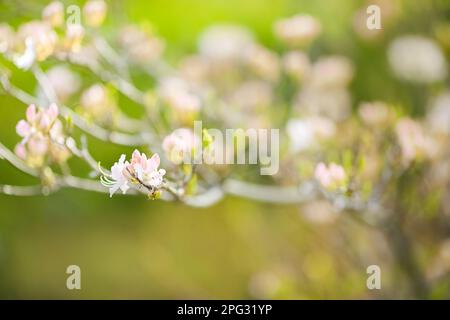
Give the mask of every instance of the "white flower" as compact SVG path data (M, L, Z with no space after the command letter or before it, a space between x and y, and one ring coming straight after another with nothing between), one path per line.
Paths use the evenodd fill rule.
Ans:
M440 47L431 39L419 36L403 36L393 41L390 45L388 51L389 62L396 76L403 80L418 83L431 83L444 80L447 75L447 63Z
M25 42L26 46L26 48L23 54L14 58L14 63L18 68L23 70L27 70L32 66L36 59L36 53L32 38L27 38Z
M191 88L186 81L180 78L174 77L169 77L161 80L161 81L158 87L158 93L163 101L167 104L174 109L176 116L180 118L190 118L190 116L197 113L201 107L201 100L197 95L193 93Z
M1 25L0 23L0 53L4 53L10 50L14 45L15 39L15 35L13 29L7 24L2 23Z
M303 119L293 119L289 120L286 129L291 142L290 148L293 153L298 152L310 148L316 144L319 140L329 138L334 135L336 129L334 123L330 120L326 118L317 116L313 116Z
M389 110L388 106L384 103L379 101L375 101L373 102L365 102L361 103L358 109L358 113L362 120L367 124L373 126L380 126L386 123L389 117Z
M120 189L121 190L123 194L125 194L129 188L128 181L128 180L125 174L126 167L129 165L129 161L125 161L126 156L123 153L120 157L119 161L115 163L114 164L111 168L111 177L113 181L111 182L113 182L109 187L110 196L111 198L113 194Z
M48 23L41 21L31 21L20 26L17 35L19 40L25 42L27 49L31 46L28 39L31 38L35 56L34 58L38 61L42 61L54 53L57 45L58 37L56 33Z
M47 72L48 79L54 89L55 93L62 102L66 100L79 89L80 85L80 79L77 74L75 74L68 68L64 66L60 65L52 68Z
M311 64L308 56L304 53L300 51L290 51L284 55L282 61L285 72L291 77L297 80L302 81L309 73L311 69Z
M54 1L45 7L42 13L42 19L50 24L50 25L55 26L61 26L64 22L64 5L59 1Z
M97 27L101 25L103 22L106 16L107 8L106 2L102 0L90 0L84 5L83 10L83 12L85 20L85 23L89 26L93 27Z
M351 61L347 58L343 56L328 56L319 59L313 66L311 72L311 76L309 80L309 85L315 88L340 88L344 87L348 85L352 79L354 74L354 67Z
M200 38L198 48L199 46L199 51L202 56L215 61L235 61L241 58L243 50L244 49L253 43L253 36L248 30L240 26L228 25L218 25L209 28L203 32Z
M286 43L290 45L304 45L309 43L319 35L321 31L321 26L319 22L313 17L308 15L297 15L290 18L284 19L279 21L275 23L274 29L275 33L279 39Z

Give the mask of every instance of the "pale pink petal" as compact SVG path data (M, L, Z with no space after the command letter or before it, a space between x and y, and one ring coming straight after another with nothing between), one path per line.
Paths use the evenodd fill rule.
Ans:
M132 154L132 157L131 162L133 165L136 164L141 163L141 156L140 152L136 149L135 149Z
M36 119L37 114L36 110L36 106L34 104L30 104L26 111L26 117L28 121L29 122L31 123L35 121Z
M31 128L29 124L29 123L24 120L20 120L16 126L16 131L19 136L23 137L27 137L31 132Z
M57 118L59 113L58 106L54 103L52 103L46 111L46 113L50 119L50 122L52 122Z
M147 170L151 172L152 171L156 170L159 167L160 163L160 158L158 154L156 152L147 162Z
M27 154L26 149L24 145L20 143L21 144L17 144L14 151L15 151L15 153L20 159L25 160Z

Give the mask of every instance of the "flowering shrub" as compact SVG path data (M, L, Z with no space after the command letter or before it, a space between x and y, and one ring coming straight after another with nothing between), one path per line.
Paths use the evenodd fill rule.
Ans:
M444 205L450 202L449 136L450 132L450 94L444 89L448 74L448 60L436 39L407 35L393 39L386 52L393 74L401 81L417 85L436 84L433 102L423 110L423 116L411 118L404 107L387 101L363 101L352 111L353 102L349 88L357 70L350 58L338 55L313 56L309 49L323 33L320 22L312 16L300 14L276 22L273 29L282 49L275 51L257 42L250 31L240 26L224 25L211 27L200 36L198 51L171 65L164 58L165 42L149 28L133 25L121 26L112 39L101 36L101 27L107 16L107 4L102 0L88 0L83 9L83 21L64 24L64 7L58 0L43 8L42 19L21 24L16 30L5 24L0 25L1 79L3 90L27 106L24 119L15 126L20 139L13 152L0 143L0 155L17 168L40 179L39 186L2 186L1 191L14 195L47 194L67 187L114 194L118 192L129 195L144 194L151 199L178 201L190 206L210 206L229 194L264 202L304 204L318 211L324 207L357 215L357 219L378 227L399 223L396 210L434 211L448 216L450 212ZM250 165L245 169L230 162L201 164L187 161L202 152L204 157L232 151L219 145L211 133L213 128L224 130L228 128L258 128L281 129L281 138L270 144L279 144L280 170L271 177L262 178ZM114 159L94 159L87 144L90 136L106 143L136 148L129 161L124 153ZM31 94L14 82L11 74L21 69L37 80L36 94ZM68 161L73 156L90 165L93 174L81 177L71 174ZM141 107L141 117L130 116L122 104L124 100ZM206 128L199 137L192 129L194 120L201 120ZM355 23L357 35L373 41L361 27L358 19ZM145 74L151 85L138 83L133 74ZM417 278L417 293L426 292L426 286ZM247 139L241 149L253 149L252 140ZM109 171L101 163L113 164ZM406 261L405 268L410 267L411 261Z

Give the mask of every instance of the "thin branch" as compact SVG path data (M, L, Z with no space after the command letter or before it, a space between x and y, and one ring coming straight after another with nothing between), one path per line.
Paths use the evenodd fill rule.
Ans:
M311 183L306 182L300 186L281 187L266 185L255 184L233 179L227 179L224 183L222 187L225 193L236 196L255 200L268 203L289 204L297 204L312 200L319 195L318 194Z
M39 175L39 171L35 169L30 167L27 165L12 152L5 146L0 142L0 158L2 158L6 160L12 164L15 167L21 171L27 174L36 177L40 176Z
M129 134L107 130L93 123L89 123L76 113L69 108L63 105L58 105L62 116L72 119L73 124L86 133L100 140L113 143L118 145L131 146L141 146L150 144L154 142L154 136L148 132L136 134ZM5 77L1 77L1 83L5 91L9 94L25 104L36 104L40 101L24 91L11 84Z
M26 196L41 195L42 193L42 185L24 186L0 185L0 186L0 193L8 195L19 196Z

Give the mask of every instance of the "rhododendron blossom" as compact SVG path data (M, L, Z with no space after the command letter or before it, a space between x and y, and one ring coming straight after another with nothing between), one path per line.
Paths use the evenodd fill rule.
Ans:
M345 171L343 167L334 163L330 163L328 166L321 161L315 168L315 177L323 187L330 189L341 187L345 184L347 177Z
M62 123L58 119L59 110L56 104L51 104L47 109L41 109L32 104L27 108L26 115L26 120L20 120L16 126L16 131L19 136L22 137L22 141L16 146L15 151L20 158L28 161L31 165L38 166L43 163L43 157L48 153L51 160L59 163L66 160L70 154L69 150L64 145L64 135Z
M195 148L201 147L200 142L200 138L195 135L190 129L184 128L179 128L174 131L169 135L165 137L163 141L162 146L168 159L175 164L179 164L183 162L188 162L192 163L192 159L194 154Z
M104 172L103 171L102 184L109 188L110 197L111 196L120 189L124 195L131 187L132 187L145 192L152 197L156 195L163 185L164 176L167 172L163 169L158 169L160 162L159 154L154 154L149 160L146 155L147 154L141 153L137 150L135 150L132 155L131 161L126 161L126 157L123 153L120 157L119 161L112 166L110 175Z

